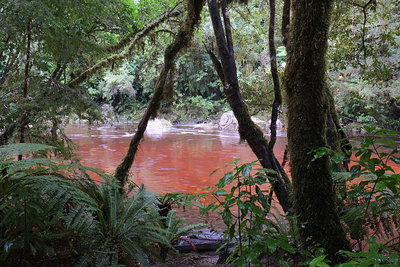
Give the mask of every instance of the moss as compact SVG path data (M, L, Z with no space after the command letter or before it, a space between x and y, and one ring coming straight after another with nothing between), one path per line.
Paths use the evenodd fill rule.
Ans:
M289 37L287 66L285 70L284 87L286 91L288 106L288 141L291 160L290 164L294 190L295 208L300 224L300 233L305 246L307 247L319 244L324 248L334 262L341 259L334 257L337 251L350 248L340 221L337 210L332 178L329 171L329 157L324 157L312 162L313 156L309 152L314 149L327 146L326 131L327 120L329 112L329 93L325 75L326 69L325 57L326 53L332 1L328 0L315 2L308 0L301 0L293 3L292 8L293 14Z

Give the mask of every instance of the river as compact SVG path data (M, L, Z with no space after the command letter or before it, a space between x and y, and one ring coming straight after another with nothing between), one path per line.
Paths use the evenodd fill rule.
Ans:
M131 169L131 180L137 184L144 184L148 190L158 193L176 192L191 193L200 193L204 187L215 185L224 173L224 169L211 176L212 171L225 165L239 158L241 163L254 162L256 158L247 144L241 143L238 133L234 131L223 131L204 125L175 125L170 130L161 133L147 132L140 146L134 163ZM77 144L77 153L82 159L82 165L94 167L113 173L122 160L128 148L135 126L128 124L121 124L116 126L93 126L89 128L85 125L69 125L66 130L66 134ZM277 141L275 151L278 160L282 160L286 144L286 137L280 136Z
M235 159L241 159L240 163L255 162L256 158L247 144L241 143L238 133L234 131L224 131L205 125L175 125L169 130L161 133L153 132L147 132L140 146L134 163L131 169L131 180L138 185L144 184L147 189L156 193L180 192L193 194L205 192L202 189L216 184L223 174L231 169L223 169L210 176L212 171L230 163ZM77 153L82 159L82 165L93 167L112 173L123 159L137 125L129 124L119 124L114 126L106 126L68 125L65 132L77 145ZM287 141L286 136L278 136L274 151L278 160L282 162L283 156ZM189 218L190 223L203 222L205 219L199 218L199 210L179 211L180 216ZM219 230L223 229L223 222L215 213L206 219L212 227ZM395 165L395 171L400 172L400 165Z

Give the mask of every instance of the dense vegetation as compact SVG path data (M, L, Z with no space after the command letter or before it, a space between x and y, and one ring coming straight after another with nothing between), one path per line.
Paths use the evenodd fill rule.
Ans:
M150 264L149 257L162 259L171 248L171 241L198 226L183 227L183 220L176 218L170 204L181 203L185 197L178 194L171 198L162 198L128 182L127 175L149 118L158 115L177 123L215 120L231 108L238 120L240 136L252 147L262 166L254 175L255 164L232 163L234 170L224 176L213 193L221 201L204 208L203 213L220 207L222 218L227 226L227 236L239 240L228 259L241 266L252 263L262 265L261 260L276 261L281 265L328 266L328 262L342 266L398 265L399 241L398 233L400 177L388 163L400 164L398 144L390 138L399 136L400 124L400 25L398 0L380 1L322 1L325 6L304 0L292 4L292 14L287 8L291 1L233 1L116 0L58 1L47 0L0 1L0 173L0 261L8 266L51 266L65 264L96 266ZM114 178L100 171L80 166L74 157L73 144L63 133L63 125L71 121L104 122L141 119L124 163L118 167ZM288 123L293 186L273 154L274 133L269 143L250 119L250 114L272 118L272 125L278 115ZM314 183L323 185L320 194L332 197L322 204L307 206L310 214L301 210L300 197L305 197L307 205L312 202L304 192ZM367 135L362 144L350 145L341 131L342 124L351 124L363 129ZM275 193L286 214L271 212L271 200ZM322 223L319 228L310 222L323 222L323 211L333 215L328 219L339 223ZM360 159L347 170L351 152ZM336 233L324 237L310 234L317 230ZM105 181L99 185L90 179L94 172ZM314 35L315 19L322 19L321 29ZM271 183L271 191L265 192L259 188L264 183ZM222 188L236 182L230 193ZM281 80L284 80L283 104L280 90ZM357 245L350 251L348 237ZM372 123L388 130L380 130L365 123ZM233 207L238 207L239 214L232 213ZM300 12L306 4L309 12ZM380 147L390 151L382 153Z

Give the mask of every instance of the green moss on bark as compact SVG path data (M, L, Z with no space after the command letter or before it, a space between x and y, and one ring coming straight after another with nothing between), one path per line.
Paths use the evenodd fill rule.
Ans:
M332 6L332 0L317 1L307 0L299 0L292 3L292 19L289 37L287 66L285 72L284 87L286 91L288 106L288 141L291 160L290 164L294 191L295 209L300 225L300 232L303 242L306 247L318 244L324 248L334 262L340 261L340 257L336 257L335 253L342 249L349 249L349 242L346 237L338 215L332 178L329 172L329 158L325 157L312 161L313 155L308 152L314 149L327 146L326 132L327 120L329 109L329 93L325 75L326 71L326 64L325 59Z

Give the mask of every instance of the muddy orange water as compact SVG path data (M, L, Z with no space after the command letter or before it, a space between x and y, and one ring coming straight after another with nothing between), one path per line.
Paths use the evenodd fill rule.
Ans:
M210 177L212 171L231 162L239 157L242 164L256 160L256 158L247 144L239 143L239 136L237 132L223 131L203 125L180 125L173 126L170 130L161 133L147 132L141 144L131 171L132 181L138 184L144 184L148 190L157 193L177 192L190 193L201 193L203 188L215 185L228 169L222 169ZM89 129L87 125L69 125L66 129L66 133L77 145L77 152L83 159L82 164L86 166L95 167L112 173L124 157L135 130L135 125L127 124L122 124L115 126L91 126ZM287 141L285 136L279 136L274 151L277 158L281 163ZM199 211L190 211L183 214L193 222L203 221L199 217ZM213 220L217 221L216 228L221 229L222 223L215 214L213 218L209 218L209 222ZM397 164L396 172L400 171Z
M204 125L181 125L172 127L169 131L161 133L146 133L140 147L134 163L131 169L132 181L138 184L144 184L148 190L158 193L164 193L177 191L187 193L199 193L205 187L215 185L224 173L224 169L211 176L212 171L231 162L235 159L240 158L240 162L245 163L257 160L247 144L239 143L239 133L208 128ZM113 173L123 158L127 150L135 128L131 125L105 126L93 126L89 128L85 125L69 125L66 130L67 135L77 144L77 153L83 158L82 165L94 167ZM278 137L275 152L278 160L282 160L286 142L286 137Z

